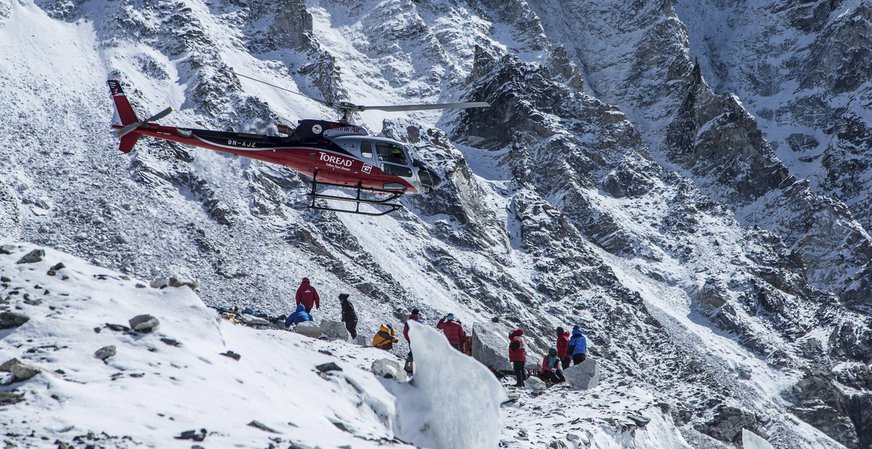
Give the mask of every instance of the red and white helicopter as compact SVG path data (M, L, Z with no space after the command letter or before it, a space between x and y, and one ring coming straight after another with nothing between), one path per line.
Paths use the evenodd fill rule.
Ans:
M438 175L419 160L412 159L405 145L390 139L369 136L364 129L349 123L350 114L367 110L400 111L489 107L487 102L477 102L376 106L363 106L345 102L333 103L311 98L342 113L342 118L337 122L310 119L300 120L298 126L293 129L285 125L277 125L280 136L227 132L165 126L153 123L172 112L172 107L144 120L138 118L128 101L118 80L109 80L108 84L117 110L117 118L112 125L120 139L119 150L124 153L131 152L140 137L146 136L283 165L312 178L311 208L368 215L384 215L399 209L401 205L396 200L404 194L412 194L435 189L443 182ZM319 193L318 186L352 188L355 197ZM316 200L335 200L355 203L355 209L339 209L316 203ZM361 203L375 206L375 211L361 210ZM301 95L300 93L266 83L273 87ZM363 192L375 192L374 196L363 196ZM263 81L237 74L262 83Z

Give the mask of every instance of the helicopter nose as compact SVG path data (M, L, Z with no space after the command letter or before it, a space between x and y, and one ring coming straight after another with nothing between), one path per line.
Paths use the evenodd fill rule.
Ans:
M425 167L419 168L418 174L422 185L431 191L437 189L444 182L439 175L434 171Z

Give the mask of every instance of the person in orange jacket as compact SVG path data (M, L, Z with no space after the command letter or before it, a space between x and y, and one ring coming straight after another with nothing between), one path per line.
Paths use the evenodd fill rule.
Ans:
M399 342L396 336L396 332L390 324L382 324L379 330L373 338L372 345L377 348L385 350L390 350L393 348L393 344Z

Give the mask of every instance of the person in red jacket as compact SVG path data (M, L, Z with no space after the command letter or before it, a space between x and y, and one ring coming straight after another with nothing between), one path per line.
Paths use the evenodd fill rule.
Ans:
M442 330L452 347L462 352L464 347L462 346L466 339L466 334L461 324L454 320L454 314L450 313L438 321L436 328Z
M403 329L403 335L406 341L410 343L409 334L408 336L409 328L408 321L414 321L421 322L420 314L419 309L413 308L411 312Z
M557 335L557 340L556 344L557 356L561 363L563 369L566 369L570 366L571 360L570 354L568 353L570 336L569 332L565 332L561 326L556 329Z
M509 360L513 363L513 368L516 378L516 386L523 387L526 376L525 370L526 354L523 336L524 332L522 329L516 329L509 334L510 343L509 348Z
M311 313L312 307L320 309L320 299L317 291L314 287L310 285L308 277L304 277L296 293L296 304L298 305L303 304L306 309L307 313Z

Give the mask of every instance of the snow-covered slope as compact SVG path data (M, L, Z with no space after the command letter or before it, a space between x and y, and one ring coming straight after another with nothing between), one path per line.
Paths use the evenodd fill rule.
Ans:
M810 78L801 96L846 110L846 133L807 124L822 109L802 107L789 99L790 83L806 69L789 63L823 45L863 53L868 26L868 1L831 2L811 15L816 25L785 35L781 19L805 16L806 7L792 9L775 0L754 5L774 21L732 2L714 2L698 10L689 3L599 1L248 1L0 1L0 103L6 112L0 126L0 226L1 235L53 246L144 280L173 274L200 279L202 297L209 305L249 307L286 314L290 294L302 276L310 276L326 301L318 317L338 318L337 293L350 292L367 336L383 321L398 323L415 306L431 319L453 311L465 324L497 318L529 330L531 351L540 354L550 343L554 326L581 322L590 331L591 349L616 384L631 383L661 403L689 445L741 444L740 422L784 449L800 441L869 448L872 335L869 312L872 246L863 212L868 106L862 102L869 82L832 84L848 88L833 96ZM171 123L272 133L275 122L330 115L317 104L234 76L234 70L319 97L376 103L469 99L492 101L490 110L402 115L366 113L359 118L371 129L407 141L449 178L438 193L403 200L409 209L379 220L305 210L304 181L286 169L143 139L133 156L120 156L106 126L113 113L103 85L107 74L119 73L141 115L174 105ZM797 133L823 141L836 134L831 153L852 153L849 158L828 158L838 179L787 156L782 141ZM783 49L799 49L781 63L778 76L745 61L777 60ZM836 80L843 69L820 63L814 79ZM747 80L768 72L779 94ZM781 51L764 44L769 38L787 40ZM733 22L734 35L710 24ZM767 118L766 108L777 108L779 120Z
M394 439L395 399L370 372L360 369L385 356L383 351L322 342L286 331L259 331L230 322L208 307L187 287L155 289L136 279L87 264L80 259L48 249L41 262L16 264L33 247L13 245L9 255L0 256L3 308L30 318L22 326L0 331L0 358L3 362L15 358L39 368L42 372L27 382L1 387L3 392L21 395L22 402L2 408L0 418L6 440L20 447L43 447L55 441L98 444L105 447L190 447L191 440L178 440L184 431L206 429L205 445L219 447L264 447L271 443L297 444L303 447L410 447ZM159 320L159 328L148 334L112 327L128 325L128 319L147 313ZM117 352L104 362L95 357L95 352L110 345ZM315 366L336 361L342 370L322 373ZM50 276L46 272L59 262L66 266ZM226 355L230 351L242 356L237 360ZM265 430L251 424L256 421L272 430Z
M453 349L437 330L414 323L410 333L415 349L416 375L414 385L376 377L367 370L376 359L399 360L380 350L338 341L317 340L279 329L255 329L227 319L204 304L188 287L155 289L137 279L92 265L64 253L15 242L0 244L0 289L4 328L15 313L20 323L0 331L0 361L16 360L38 371L34 377L24 380L0 371L0 418L6 443L19 447L56 447L62 444L113 447L187 447L201 441L203 446L232 447L385 447L492 448L498 445L515 448L537 447L541 442L565 440L580 447L606 449L634 440L637 448L690 447L672 422L665 404L656 404L652 394L607 380L593 396L561 387L545 395L533 396L521 391L508 403L504 388L486 367ZM129 328L127 320L147 313L159 322L150 332L138 332ZM37 260L20 262L33 251L43 251ZM111 346L109 356L96 356Z

